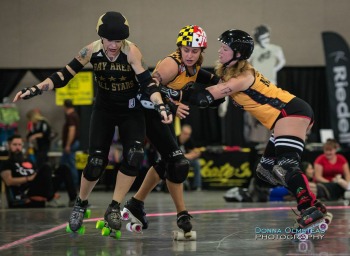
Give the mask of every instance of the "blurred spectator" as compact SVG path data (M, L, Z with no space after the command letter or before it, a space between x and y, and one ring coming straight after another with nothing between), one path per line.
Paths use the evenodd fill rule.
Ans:
M26 159L23 153L23 141L20 135L13 135L8 140L9 158L3 162L0 167L0 175L6 186L6 194L9 208L51 207L60 207L64 206L57 201L58 196L57 191L61 183L64 182L68 192L69 200L74 202L77 195L76 191L72 183L69 170L63 166L61 166L53 173L51 166L47 164L43 164L40 168L36 168L35 164Z
M66 99L63 106L65 114L65 122L63 126L62 137L62 146L63 152L60 163L63 165L67 165L71 172L73 179L74 184L77 188L80 183L80 179L78 170L76 168L75 152L80 148L79 134L79 129L80 119L77 113L74 108L72 100Z
M344 193L345 191L350 189L350 176L349 165L347 159L341 154L337 153L338 149L339 149L339 145L336 140L332 139L328 139L325 143L323 147L323 151L324 153L317 157L314 163L315 171L315 180L317 183L321 183L325 185L332 182L337 184L343 189L339 196L340 198Z
M26 116L28 121L27 128L28 132L26 137L29 144L29 147L34 149L35 160L38 168L40 168L43 164L48 162L48 153L50 149L51 141L51 127L49 123L46 118L42 115L38 109L34 109L27 112Z
M199 149L195 148L194 143L191 137L192 133L192 127L188 124L184 124L181 128L181 132L177 137L178 143L180 148L183 152L185 157L190 161L190 165L193 169L194 173L194 178L192 186L192 190L193 189L200 191L202 188L201 169L200 168L199 158L201 154L201 152Z

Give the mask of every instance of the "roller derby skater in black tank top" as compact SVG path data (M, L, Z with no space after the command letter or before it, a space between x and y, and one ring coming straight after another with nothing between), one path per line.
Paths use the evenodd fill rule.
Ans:
M16 94L14 101L21 99L28 99L41 94L46 91L65 86L74 75L90 62L93 67L95 81L97 85L97 93L92 112L90 124L89 157L82 176L79 195L73 208L66 231L84 233L83 218L87 215L88 197L104 171L108 163L108 155L111 142L114 134L115 126L118 126L123 147L123 161L117 175L117 179L112 201L108 206L104 216L102 231L103 235L109 235L112 231L116 238L120 237L121 220L120 209L120 204L136 178L143 155L143 145L145 138L145 123L143 110L139 102L136 98L137 92L140 91L149 98L152 103L156 106L158 121L167 124L172 123L172 115L165 108L158 87L153 81L150 73L142 60L142 54L136 45L125 39L129 38L129 26L125 17L120 12L107 12L99 18L96 29L100 39L84 47L74 59L60 71L54 73L42 82L30 88L25 88ZM99 222L97 226L101 227Z

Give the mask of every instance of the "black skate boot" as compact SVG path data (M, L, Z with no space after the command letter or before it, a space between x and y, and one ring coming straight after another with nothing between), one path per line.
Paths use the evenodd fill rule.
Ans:
M144 202L143 202L132 197L132 198L125 203L124 208L122 212L122 217L124 220L128 220L131 219L131 222L136 222L138 221L142 223L142 229L147 229L148 227L148 221L146 217L146 213L144 210ZM136 220L134 218L138 219ZM132 216L129 215L131 214Z
M189 211L183 211L177 214L177 223L178 227L184 231L185 235L192 230L192 225L190 221L190 219L193 217L187 212Z
M109 205L105 213L104 218L105 222L107 222L109 228L113 230L120 230L121 228L121 216L120 209L120 205L119 203L113 206Z
M67 228L67 232L77 232L83 234L85 231L85 229L81 229L83 222L84 217L89 217L90 215L90 210L87 210L88 202L88 200L86 200L82 201L78 196L74 205Z
M296 220L299 226L299 228L306 229L310 228L315 227L324 222L324 214L314 206L308 208L307 209L302 211L300 216Z

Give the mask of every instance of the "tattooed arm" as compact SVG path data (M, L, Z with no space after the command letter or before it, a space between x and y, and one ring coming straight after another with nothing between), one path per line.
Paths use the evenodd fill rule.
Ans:
M234 78L229 79L227 82L218 83L217 85L210 86L205 89L208 90L215 100L223 98L237 92L246 90L247 89L254 83L254 77L249 70L239 76Z
M76 57L68 64L63 68L57 72L53 73L50 77L47 78L42 82L29 88L25 88L18 92L15 96L13 103L21 99L29 99L35 96L40 95L44 92L47 91L65 86L69 81L71 79L88 63L91 57L93 47L93 43L82 49Z

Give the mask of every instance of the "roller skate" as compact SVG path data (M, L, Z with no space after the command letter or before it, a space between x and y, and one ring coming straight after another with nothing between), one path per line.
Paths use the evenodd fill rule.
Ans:
M293 227L293 233L296 234L296 239L299 241L305 241L308 239L309 235L313 235L314 229L319 229L319 231L323 233L328 229L328 225L326 222L324 213L323 213L315 206L313 206L306 209L301 212L301 215L298 216Z
M74 232L80 234L84 234L85 232L85 226L81 225L83 224L83 219L85 218L89 218L91 215L91 210L87 209L88 205L88 201L86 200L82 201L78 196L74 205L72 212L70 217L69 222L66 227L66 231L70 233Z
M116 205L112 207L113 206L109 205L106 211L104 216L104 220L98 220L96 224L96 229L101 229L101 232L102 236L111 236L117 239L121 238L121 230L120 232L121 224L120 204L116 204Z
M192 231L192 225L190 221L190 219L193 217L187 212L189 211L183 211L177 214L177 224L181 231L173 231L173 238L174 240L183 241L189 240L190 241L196 240L196 231Z
M131 199L127 201L121 213L122 220L131 221L126 225L126 229L131 232L142 233L142 230L148 228L148 221L146 218L146 214L144 210L144 204L143 202L132 197Z
M321 201L317 200L316 200L314 204L314 205L317 209L323 213L325 221L328 226L331 224L333 218L333 214L327 211L326 207Z

